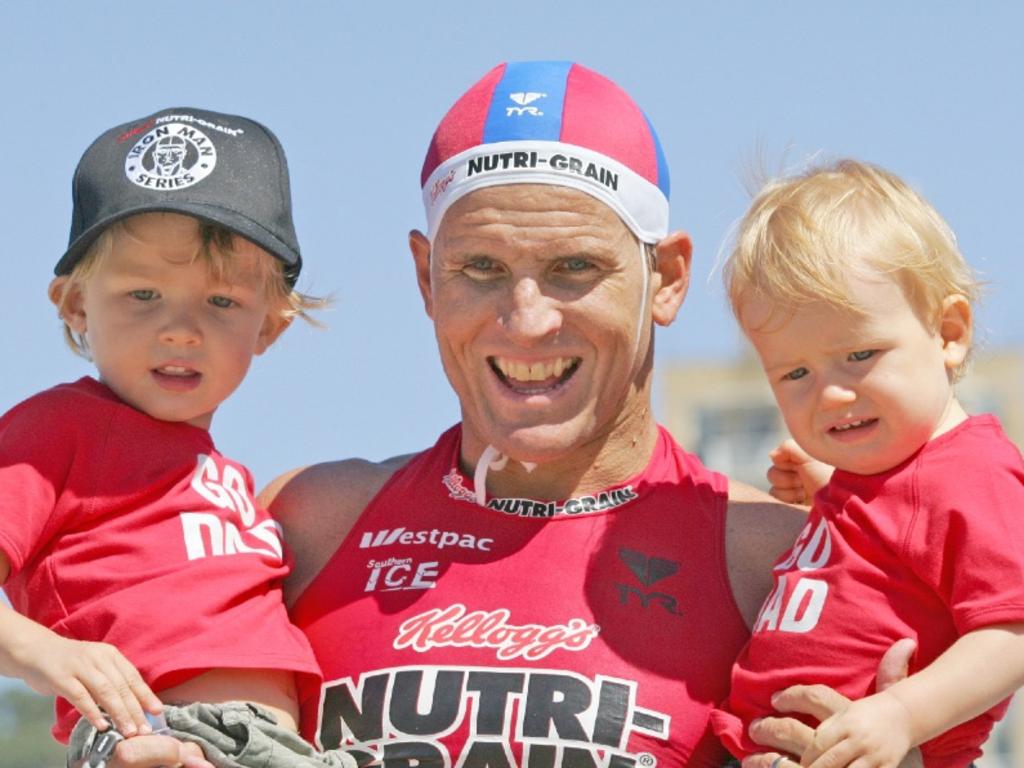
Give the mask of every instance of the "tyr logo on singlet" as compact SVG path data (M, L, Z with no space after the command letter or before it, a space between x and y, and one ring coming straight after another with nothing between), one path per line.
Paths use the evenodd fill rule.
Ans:
M621 606L627 605L633 600L637 601L641 608L645 609L654 604L660 605L665 611L676 616L682 616L683 612L678 606L676 597L650 588L656 583L677 573L680 567L677 562L650 556L638 551L620 547L618 552L619 558L643 586L643 589L627 584L616 582Z
M829 563L832 551L831 537L827 520L821 518L816 524L811 520L801 532L788 556L774 567L777 574L775 588L763 605L754 625L753 632L776 631L798 633L810 632L818 623L828 597L828 582L801 574L820 569Z
M638 683L599 675L591 678L567 670L517 667L405 666L376 670L356 680L349 677L323 683L316 742L323 749L345 748L362 765L494 768L620 768L657 766L657 758L647 752L630 752L629 739L634 734L667 741L670 732L671 716L638 706ZM458 754L452 754L441 739L463 729L467 737Z
M270 518L256 523L256 508L242 472L228 463L220 467L213 457L201 453L197 457L197 466L191 481L191 488L203 498L224 512L180 512L186 553L189 561L214 556L256 553L277 562L283 561L281 527ZM237 514L237 521L224 518Z

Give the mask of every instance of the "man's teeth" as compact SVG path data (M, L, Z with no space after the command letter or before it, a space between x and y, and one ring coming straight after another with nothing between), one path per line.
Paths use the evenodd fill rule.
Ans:
M577 359L560 357L544 362L527 363L496 356L494 363L497 369L507 378L519 381L542 381L555 377L561 377L566 370L576 364Z
M833 428L836 431L845 431L853 428L862 426L869 423L870 419L864 419L842 425L837 426Z

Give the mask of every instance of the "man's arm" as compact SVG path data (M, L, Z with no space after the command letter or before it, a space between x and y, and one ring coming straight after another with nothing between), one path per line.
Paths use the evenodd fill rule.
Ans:
M407 462L410 456L400 456L378 463L355 459L313 465L285 473L270 483L259 495L259 500L283 527L285 541L294 556L293 568L285 583L284 589L286 602L290 607L314 579L344 540L366 507L395 471Z
M736 602L748 626L752 626L760 608L773 586L773 566L778 557L792 545L806 521L806 510L784 504L765 493L742 483L729 481L729 503L726 522L726 556L731 588Z

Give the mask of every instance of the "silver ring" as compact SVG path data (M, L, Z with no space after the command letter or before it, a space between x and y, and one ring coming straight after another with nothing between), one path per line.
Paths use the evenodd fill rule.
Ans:
M782 764L786 759L784 756L780 755L773 760L769 768L780 768Z

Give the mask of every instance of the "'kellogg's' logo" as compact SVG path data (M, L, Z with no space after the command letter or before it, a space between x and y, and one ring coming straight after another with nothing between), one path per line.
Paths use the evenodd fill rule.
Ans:
M474 493L464 486L462 478L456 469L452 468L441 480L448 490L450 498L463 501L476 502L476 497Z
M570 619L566 624L547 626L536 624L516 625L509 623L510 610L498 609L488 612L478 610L469 612L463 604L454 604L446 608L429 610L407 620L401 625L393 645L395 649L409 648L421 652L440 647L457 647L494 648L498 659L507 660L519 657L530 660L541 659L557 649L580 651L587 648L600 631L599 627L578 618Z
M430 194L431 204L437 201L438 196L444 192L449 184L454 180L455 174L455 169L453 168L447 175L437 179L432 186Z

